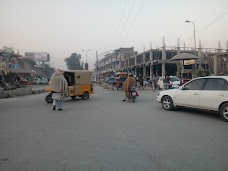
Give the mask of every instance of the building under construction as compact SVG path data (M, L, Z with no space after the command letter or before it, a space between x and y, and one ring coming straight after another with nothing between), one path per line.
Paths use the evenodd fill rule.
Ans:
M204 76L214 74L219 75L221 69L224 74L227 74L227 55L228 43L226 43L227 49L222 49L219 42L218 48L203 48L200 40L199 46L196 50L191 47L180 47L179 40L176 47L170 46L166 46L163 37L162 47L154 49L150 45L150 50L145 50L141 53L134 51L134 47L128 48L120 48L106 55L101 59L96 61L95 66L97 75L101 75L105 77L110 76L111 73L120 71L124 71L134 73L134 75L139 76L141 73L144 77L159 76L172 75L181 76L181 65L180 61L171 61L170 59L176 55L180 53L187 53L194 54L200 58L197 60L193 60L185 61L184 65L184 69L182 70L184 78L192 78L200 76Z

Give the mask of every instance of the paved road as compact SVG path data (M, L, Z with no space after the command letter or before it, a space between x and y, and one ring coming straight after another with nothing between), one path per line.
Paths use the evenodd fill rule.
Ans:
M228 123L221 120L219 116L214 113L183 109L175 112L164 111L156 101L156 94L149 91L140 92L140 96L136 103L122 102L122 91L106 91L97 86L96 93L90 99L85 101L79 99L75 100L67 99L66 98L63 111L53 111L51 105L44 102L45 94L40 94L0 100L0 170L34 170L38 171L43 170L53 171L72 170L162 170L228 170L227 158L228 156Z

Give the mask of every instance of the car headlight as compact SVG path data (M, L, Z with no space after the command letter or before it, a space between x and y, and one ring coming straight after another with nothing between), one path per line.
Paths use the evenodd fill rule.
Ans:
M160 96L160 93L158 93L158 96Z

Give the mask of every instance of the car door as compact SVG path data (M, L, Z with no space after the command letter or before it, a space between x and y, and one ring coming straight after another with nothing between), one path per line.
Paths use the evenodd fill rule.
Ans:
M199 102L200 100L200 108L205 109L213 110L217 111L219 107L220 104L226 100L228 94L227 87L227 81L221 78L208 78L202 91L201 92Z
M175 99L174 100L176 105L182 106L191 107L197 108L200 107L199 103L199 99L201 91L206 80L201 78L200 79L196 79L186 84L178 89L175 95Z

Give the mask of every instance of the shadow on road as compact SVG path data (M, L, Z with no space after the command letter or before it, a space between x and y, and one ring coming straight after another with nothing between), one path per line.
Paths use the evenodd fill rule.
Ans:
M216 112L212 111L201 110L197 109L193 109L189 108L180 107L176 110L174 110L178 113L182 112L181 113L181 115L185 114L190 115L196 115L208 118L214 119L221 120L221 119L220 115Z

